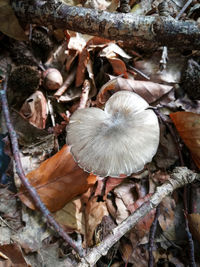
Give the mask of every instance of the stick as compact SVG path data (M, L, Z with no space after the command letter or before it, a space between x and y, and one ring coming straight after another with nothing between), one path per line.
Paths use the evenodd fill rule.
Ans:
M94 248L83 258L81 262L77 267L84 267L93 266L98 261L100 257L106 255L109 249L123 236L137 224L140 219L141 219L153 209L157 207L162 200L168 195L170 194L176 189L185 185L185 184L192 183L195 179L200 180L200 174L197 174L185 167L176 167L173 172L170 179L162 185L156 188L156 192L152 195L150 199L142 205L133 213L125 220L122 223L112 230L111 234L106 237L101 244Z
M5 119L7 128L10 136L13 154L14 159L16 166L16 171L22 183L25 187L29 193L38 209L42 212L43 216L47 219L47 221L64 240L71 245L72 248L82 256L84 255L84 252L82 248L81 243L80 241L74 241L63 229L54 219L50 212L42 202L37 192L31 185L27 178L25 176L22 166L19 150L17 136L15 131L11 122L7 99L6 95L7 85L7 77L6 77L3 83L3 89L0 90L0 98Z

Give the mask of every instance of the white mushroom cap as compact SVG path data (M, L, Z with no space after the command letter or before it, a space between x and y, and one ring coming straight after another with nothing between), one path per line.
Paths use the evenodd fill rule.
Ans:
M143 169L145 164L151 161L157 150L159 142L159 126L157 117L152 110L147 109L149 105L145 100L135 93L127 91L120 91L111 96L106 103L104 111L98 108L89 108L76 110L71 117L67 130L67 142L71 147L71 152L80 167L87 171L103 177L107 176L118 177L121 175L129 175L137 172Z

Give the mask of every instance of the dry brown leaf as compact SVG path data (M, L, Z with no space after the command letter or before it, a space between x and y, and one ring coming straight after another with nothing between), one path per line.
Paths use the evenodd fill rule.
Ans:
M118 55L122 57L127 59L131 59L131 55L130 57L123 49L113 42L110 41L105 48L101 51L99 55L102 57L105 57L109 59L116 58L116 55Z
M83 52L84 48L85 50L86 45L90 39L91 40L93 37L93 36L85 34L77 33L70 31L68 31L68 33L70 37L68 45L68 49L70 49L78 51L79 53Z
M120 59L118 58L109 58L108 60L112 66L114 74L117 75L123 75L124 78L128 78L128 76L126 67L125 63Z
M93 235L96 228L101 222L103 217L109 215L108 212L106 205L106 202L98 201L98 197L95 197L91 199L87 203L85 211L86 229L86 242L88 246L92 246L93 244Z
M152 56L151 58L135 62L134 67L138 69L148 76L149 78L150 76L151 81L159 83L163 83L163 82L171 84L178 83L180 82L181 75L181 71L184 65L186 58L179 53L175 52L168 51L168 56L169 60L168 60L166 69L162 71L160 71L160 67L161 51L156 51ZM140 79L139 74L137 78L138 79Z
M200 167L200 115L190 112L178 112L174 113L171 113L170 116L174 124L175 124L176 128L184 142L189 149L192 155L192 157L199 169Z
M103 105L108 99L111 95L112 94L118 91L124 90L131 91L136 93L142 97L149 103L155 102L157 100L172 89L172 86L164 85L147 81L138 81L130 79L126 79L119 77L118 77L109 81L105 84L102 87L98 95L97 96L97 104Z
M54 212L54 216L57 222L58 222L66 227L67 227L69 233L69 230L78 232L84 235L85 237L85 219L84 214L82 208L82 202L80 198L76 198L68 203L60 210L55 213Z
M23 256L21 248L15 243L11 244L9 244L0 246L0 266L3 267L26 267L31 266L27 264Z
M188 221L190 230L194 239L200 242L200 214L198 213L194 213L192 214L188 214Z
M12 8L9 0L1 0L0 3L0 31L12 38L17 39L15 40L23 41L27 40L27 38L23 30L19 24L18 21L17 17L16 17Z
M78 87L82 85L85 79L85 73L86 69L89 59L89 53L86 47L79 55L79 59L77 68L76 77L76 87Z
M124 178L115 178L109 177L106 182L105 195L106 197L108 193L113 189L124 181Z
M65 144L62 149L53 156L45 161L35 170L27 174L26 177L30 180L31 185L35 187L41 199L50 211L54 212L60 209L68 202L76 196L81 194L87 190L91 186L96 182L96 176L90 175L82 170L78 166L75 162L70 152L70 148ZM32 209L36 209L31 199L27 193L23 193L25 188L21 187L20 192L20 198L23 202L27 206Z
M37 91L29 97L25 102L20 110L20 114L31 123L31 124L40 129L44 129L45 127L47 116L47 104L46 99L41 91Z

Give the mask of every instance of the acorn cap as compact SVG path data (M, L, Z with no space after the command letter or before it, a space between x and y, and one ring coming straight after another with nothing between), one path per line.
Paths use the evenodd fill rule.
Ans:
M149 105L145 100L135 93L126 91L120 91L111 96L106 103L104 111L98 108L92 108L80 109L74 112L67 127L67 142L71 147L71 152L80 167L87 171L103 177L107 176L118 177L121 175L129 175L137 172L143 169L145 164L151 161L157 150L159 142L159 126L157 117L153 111L148 109Z

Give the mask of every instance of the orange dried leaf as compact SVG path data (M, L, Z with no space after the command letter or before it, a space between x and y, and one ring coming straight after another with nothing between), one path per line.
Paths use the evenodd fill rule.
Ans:
M69 201L76 196L81 194L87 190L91 186L96 182L96 176L90 175L82 170L75 162L70 152L69 146L65 145L60 151L50 158L44 161L38 168L31 172L27 174L26 178L27 177L33 187L35 187L41 199L50 211L54 212L62 208ZM24 187L22 186L20 190L22 194L19 196L25 205L32 209L36 209L31 199L27 193L24 193Z
M200 115L190 112L178 112L174 113L171 113L170 116L174 124L175 124L176 128L184 142L189 149L192 155L192 157L199 169L200 167Z
M125 77L123 78L128 78L128 76L126 66L125 64L121 59L117 58L108 58L108 60L112 66L114 74L117 75L122 75Z
M14 244L7 244L0 246L0 266L3 267L10 267L14 266L25 267L31 266L27 264L24 258L21 248L17 244L13 243Z

